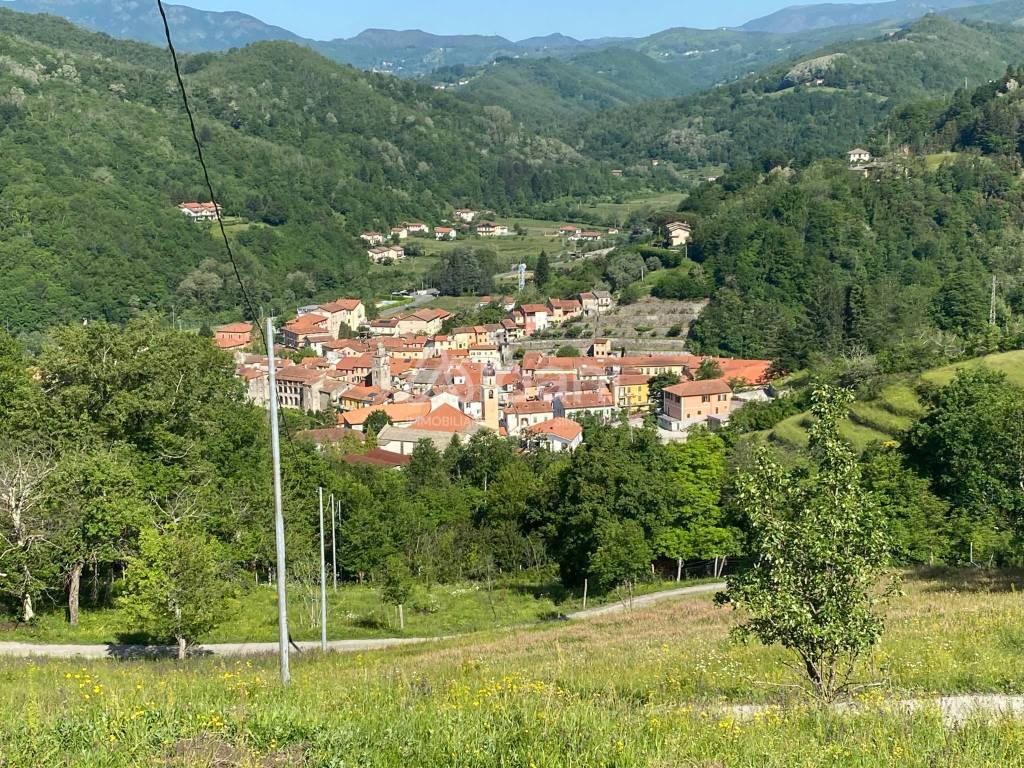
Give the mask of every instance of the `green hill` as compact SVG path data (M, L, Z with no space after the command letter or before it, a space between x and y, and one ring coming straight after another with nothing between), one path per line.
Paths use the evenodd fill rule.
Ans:
M456 203L507 211L570 193L606 192L615 179L563 143L521 128L506 111L481 108L413 83L337 65L307 49L287 43L264 43L223 54L198 54L182 62L212 172L227 213L242 220L232 235L258 304L286 307L316 296L400 287L400 271L371 285L355 232L415 218L436 221ZM175 208L180 201L207 198L166 52L85 32L52 17L24 15L0 9L0 271L0 313L14 330L37 329L56 322L102 317L118 321L148 309L191 316L195 322L238 312L239 295L221 249L204 226L190 226Z
M875 36L880 31L873 27L822 30L798 35L784 35L730 30L670 29L645 38L617 41L614 45L593 50L569 51L570 57L514 58L506 56L481 67L454 66L437 69L429 78L430 82L447 84L458 96L477 103L501 105L511 110L517 119L538 127L552 127L611 108L682 96L744 76L838 39L847 40Z
M966 83L977 85L1001 76L1008 65L1024 58L1024 29L929 16L900 30L868 40L834 43L732 84L674 101L615 109L590 118L566 133L583 136L580 145L587 154L626 165L656 158L690 168L712 164L749 162L769 153L802 160L841 152L864 140L873 127L897 104L926 96L947 93Z
M914 388L921 384L945 385L952 380L957 370L966 367L986 367L1005 373L1013 384L1024 386L1024 351L1013 351L984 356L929 370L915 377L903 377L885 386L877 397L870 400L855 402L840 428L841 433L858 450L862 451L873 442L899 441L904 431L924 412ZM809 413L801 413L784 420L768 431L760 434L771 442L788 449L796 450L806 447L808 439Z

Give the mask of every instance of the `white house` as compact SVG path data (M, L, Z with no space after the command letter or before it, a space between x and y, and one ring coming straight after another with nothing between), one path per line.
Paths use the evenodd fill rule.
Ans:
M871 162L872 157L869 151L861 148L854 148L847 152L848 163L853 164Z

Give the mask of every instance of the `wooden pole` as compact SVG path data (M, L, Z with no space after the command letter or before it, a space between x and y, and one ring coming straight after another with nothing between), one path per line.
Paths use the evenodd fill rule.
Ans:
M587 605L588 589L588 579L585 578L584 582L583 597L582 606L585 611Z

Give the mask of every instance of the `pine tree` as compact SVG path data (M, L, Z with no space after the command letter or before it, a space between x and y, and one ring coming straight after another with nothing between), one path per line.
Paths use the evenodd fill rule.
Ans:
M534 273L534 281L538 288L544 287L550 280L550 265L549 258L546 251L542 250L538 258L536 267Z

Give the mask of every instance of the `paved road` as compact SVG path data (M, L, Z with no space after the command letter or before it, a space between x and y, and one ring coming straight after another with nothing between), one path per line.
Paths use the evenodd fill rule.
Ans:
M632 608L639 608L665 600L690 595L721 591L726 587L725 582L716 582L652 593L634 597L631 606L627 603L621 602L611 603L568 614L569 619L587 619L609 614Z
M83 658L92 659L114 658L119 659L170 658L175 657L176 649L172 646L154 646L108 644L78 645L38 644L18 642L0 642L0 656L17 657ZM193 656L247 656L277 653L277 643L222 643L193 646L188 652ZM328 641L329 650L337 652L360 652L409 645L421 644L449 638L437 637L433 638L389 638ZM720 590L725 583L714 583L681 588L634 597L631 608L638 608L668 599ZM629 604L618 602L568 614L569 619L588 619L629 609ZM296 644L304 651L319 650L319 641L303 641Z

